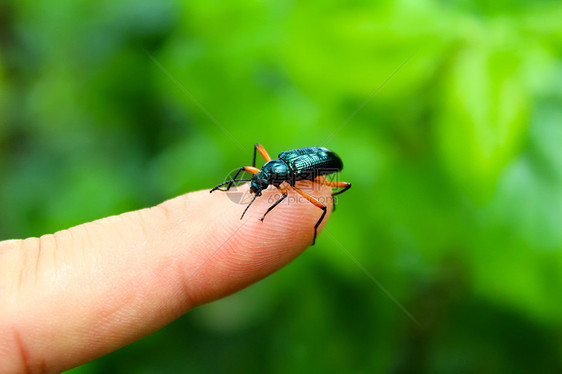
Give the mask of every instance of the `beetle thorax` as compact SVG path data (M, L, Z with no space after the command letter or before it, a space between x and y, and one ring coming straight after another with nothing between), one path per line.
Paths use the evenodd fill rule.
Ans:
M262 168L261 172L266 174L268 182L273 185L277 187L284 181L288 181L290 178L290 170L288 166L284 161L280 160L273 160L266 163Z
M262 167L261 171L253 175L251 182L251 191L261 196L261 191L267 189L269 185L273 185L277 187L284 181L288 181L290 177L290 170L286 163L280 160L273 160L268 162Z

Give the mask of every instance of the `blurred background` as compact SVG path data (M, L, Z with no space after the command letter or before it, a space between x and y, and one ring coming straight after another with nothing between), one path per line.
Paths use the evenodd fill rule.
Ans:
M562 111L562 6L559 1L398 1L327 3L320 1L181 1L164 0L0 2L0 239L38 236L102 217L148 206L186 192L213 187L231 170L250 162L253 143L261 142L273 156L288 149L317 145L335 150L346 163L340 178L353 183L353 189L340 196L338 209L315 245L284 269L241 293L195 310L160 331L132 345L76 369L70 373L264 373L309 372L384 373L558 373L562 371Z

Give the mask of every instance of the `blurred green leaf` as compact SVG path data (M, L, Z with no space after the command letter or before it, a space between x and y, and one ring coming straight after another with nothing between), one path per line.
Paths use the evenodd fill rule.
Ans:
M480 32L486 34L487 41L468 46L459 51L450 71L450 77L444 81L443 109L438 121L438 135L444 162L463 191L479 201L489 198L502 170L521 148L528 125L529 100L522 76L522 53L513 47L517 44L510 32L510 28L503 25L499 31L493 29Z

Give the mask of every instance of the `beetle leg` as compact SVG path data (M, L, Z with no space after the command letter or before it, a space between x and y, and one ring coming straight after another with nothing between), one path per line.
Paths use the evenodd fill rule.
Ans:
M256 162L256 152L259 152L262 157L267 161L265 162L271 161L271 158L265 149L261 144L257 143L256 142L254 149L253 159L252 166L254 166L255 168Z
M351 188L351 183L346 182L334 181L328 181L325 177L321 176L315 179L315 183L316 182L322 185L326 185L335 188L343 188L343 189L334 193L334 191L332 194L333 206L333 210L335 213L336 207L336 199L333 197L342 193Z
M314 228L314 235L312 245L316 244L315 243L315 240L317 236L317 229L320 224L323 220L326 214L327 210L326 206L316 198L294 186L291 186L294 190L310 202L319 208L323 210L323 212L320 218L317 222Z
M252 174L256 174L260 172L260 169L257 168L252 166L246 166L242 168L243 170Z
M260 220L263 222L264 219L267 214L280 203L285 199L287 198L287 190L285 189L280 189L281 193L282 193L282 197L271 206L268 209Z
M329 186L335 188L341 188L343 189L332 194L332 196L340 194L351 188L351 183L338 181L330 181L320 177L315 180L315 182L316 182L323 185Z
M252 179L237 179L238 175L243 171L250 172L248 173L254 174L258 173L260 170L252 166L244 166L246 167L242 167L235 173L234 178L228 181L221 183L209 191L212 192L218 189L223 186L228 184L229 185L225 189L221 189L221 191L227 191L231 188L233 183L235 182L242 181L249 181Z

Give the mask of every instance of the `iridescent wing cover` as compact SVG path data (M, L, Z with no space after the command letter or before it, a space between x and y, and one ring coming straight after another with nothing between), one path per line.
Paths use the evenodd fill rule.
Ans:
M302 180L306 179L311 180L318 176L331 174L340 171L343 167L343 163L337 154L327 148L321 147L308 147L286 151L279 154L278 158L286 162L293 171L296 180Z

